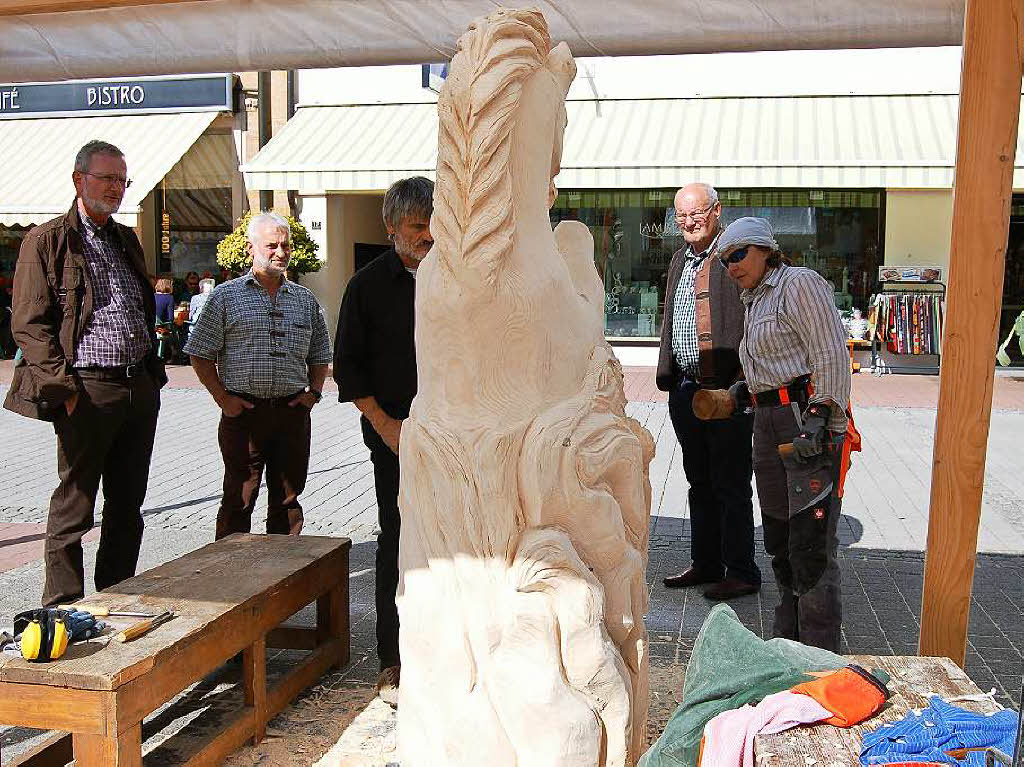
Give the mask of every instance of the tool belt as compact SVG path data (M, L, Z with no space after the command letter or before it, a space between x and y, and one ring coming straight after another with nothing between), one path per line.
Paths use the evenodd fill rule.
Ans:
M755 407L767 407L785 405L795 402L800 405L806 405L809 399L813 395L814 391L810 375L803 375L784 387L755 394L750 393Z

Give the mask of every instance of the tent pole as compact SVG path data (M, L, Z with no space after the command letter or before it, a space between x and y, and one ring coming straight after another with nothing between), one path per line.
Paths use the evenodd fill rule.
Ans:
M947 308L934 446L928 538L925 564L919 649L921 655L948 656L962 667L964 662L991 411L993 383L1018 126L1022 72L1021 3L1017 0L967 0L964 31Z

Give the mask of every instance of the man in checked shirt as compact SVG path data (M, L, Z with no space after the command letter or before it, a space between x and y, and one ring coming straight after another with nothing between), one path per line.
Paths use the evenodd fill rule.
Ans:
M66 604L84 596L82 536L92 528L95 502L102 477L104 501L99 548L96 555L95 584L99 591L134 575L143 534L141 507L144 500L160 402L159 388L167 382L162 363L155 354L155 303L140 244L132 229L112 220L130 183L124 154L113 144L92 140L78 151L72 176L77 198L68 213L32 229L21 246L14 284L12 332L24 356L15 373L4 407L22 415L52 421L57 438L58 485L51 498L46 532L44 606Z
M253 216L247 228L248 248L254 260L250 273L216 287L210 295L184 347L198 376L222 411L218 434L225 472L215 535L217 539L236 532L249 532L264 468L267 475L268 497L267 534L299 534L304 521L299 498L307 478L310 447L310 410L319 402L332 353L323 313L311 291L287 279L286 272L291 256L290 228L286 219L272 212Z
M675 216L687 246L675 253L669 267L657 376L658 389L669 392L669 413L682 451L683 467L688 482L692 564L680 573L663 579L667 587L686 587L709 584L703 595L711 600L726 600L758 592L762 576L754 560L751 444L752 416L744 414L718 421L702 421L695 417L692 406L694 392L702 388L727 388L743 376L737 351L742 335L744 311L737 286L730 280L723 265L712 256L721 231L721 207L716 190L708 184L696 183L680 188L675 197Z

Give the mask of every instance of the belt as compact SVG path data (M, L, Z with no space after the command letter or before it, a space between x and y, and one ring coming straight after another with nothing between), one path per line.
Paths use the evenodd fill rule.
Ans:
M123 381L143 375L147 372L144 362L140 362L125 366L115 366L109 367L93 366L77 368L74 371L81 377L91 378L103 380L114 380Z
M784 387L754 394L750 393L755 407L765 407L787 405L793 402L804 405L813 394L813 386L810 381L810 375L804 375Z
M299 390L292 394L280 397L270 398L258 398L250 394L232 391L228 390L230 395L243 399L255 405L264 405L274 407L286 406L299 395L305 390Z

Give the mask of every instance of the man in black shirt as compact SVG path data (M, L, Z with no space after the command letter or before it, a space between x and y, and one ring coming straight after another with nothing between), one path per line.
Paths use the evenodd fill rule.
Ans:
M398 504L399 474L398 448L403 420L407 418L416 389L416 365L414 343L415 270L434 244L428 227L432 210L433 183L424 177L413 177L393 183L384 197L383 220L394 246L351 277L343 298L336 335L333 374L339 388L339 401L352 401L361 412L361 428L373 462L380 530L376 560L377 643L381 670L377 685L381 698L396 706L400 671L397 610L395 600L398 582L398 558L400 523Z

